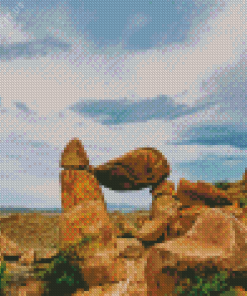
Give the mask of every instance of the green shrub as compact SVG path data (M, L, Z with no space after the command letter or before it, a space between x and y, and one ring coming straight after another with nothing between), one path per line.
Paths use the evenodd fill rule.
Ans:
M247 206L247 198L240 198L240 207L242 208L246 208Z
M227 295L225 291L231 292L231 293L235 292L233 287L229 287L227 283L226 282L227 276L227 272L223 271L220 272L215 274L212 280L210 280L196 276L193 278L189 278L187 279L188 283L188 287L177 286L174 292L178 294L179 295L197 296L212 295ZM233 295L235 294L230 294Z
M230 188L229 182L227 180L223 180L223 181L213 183L215 187L223 190L228 190L226 189Z
M12 280L11 279L11 275L9 275L6 271L6 263L3 261L2 260L0 267L0 295L3 295L3 289L8 285L8 281Z
M56 256L52 262L47 270L43 271L37 273L35 277L40 279L45 282L44 287L43 285L44 291L44 295L59 295L61 296L70 295L76 291L77 289L81 289L88 290L89 288L86 282L84 281L83 276L78 266L73 265L70 263L70 259L65 252L60 251L58 256Z

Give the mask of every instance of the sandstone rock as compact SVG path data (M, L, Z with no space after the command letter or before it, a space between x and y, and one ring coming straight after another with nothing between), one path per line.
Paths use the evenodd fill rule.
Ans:
M190 208L186 208L180 207L178 210L177 216L174 216L169 219L169 230L167 234L166 240L170 240L174 238L179 237L185 234L192 227L195 222L197 218L203 210L208 208L208 206L193 206Z
M36 254L34 249L31 249L27 251L21 256L20 261L20 263L24 265L29 265L33 264L36 259Z
M60 166L67 169L75 170L84 169L84 167L90 166L89 165L89 160L85 150L81 143L81 142L78 138L74 138L67 144L61 157L61 162Z
M62 154L61 159L61 167L65 168L65 170L61 172L60 179L62 191L62 208L64 212L68 211L74 206L78 204L85 199L100 198L103 202L103 196L99 184L90 170L89 162L88 157L79 139L76 138L71 140L65 148Z
M159 184L152 192L153 199L152 203L152 207L151 216L152 220L150 221L147 220L135 235L135 237L144 241L155 241L164 234L165 238L169 235L167 232L167 226L174 220L170 220L173 219L177 220L178 210L180 203L172 197L175 189L175 183L164 181ZM175 226L178 227L178 225Z
M39 249L35 250L35 260L38 261L42 260L43 259L50 259L58 254L59 250L56 248L51 248L53 249L49 248L50 249L46 248L42 248L44 249Z
M83 201L72 209L70 212L61 214L59 218L60 224L59 230L60 236L60 249L65 250L72 246L76 246L76 251L79 258L85 256L85 252L89 252L95 248L98 249L107 245L113 241L113 227L110 221L109 216L105 208L105 205L100 199L96 198L94 199L87 199Z
M131 234L132 235L134 234L136 230L134 226L130 223L127 220L124 214L119 214L113 218L112 221L115 224L113 225L119 229L119 233L116 235L119 237L123 236L127 234Z
M190 230L182 237L165 242L156 246L151 249L145 272L145 276L147 280L148 290L148 295L160 295L165 291L172 293L178 278L176 274L171 276L166 273L162 273L162 269L168 267L175 268L175 271L184 270L188 267L194 268L200 264L211 267L216 266L221 270L239 271L247 269L247 228L231 214L223 213L221 209L212 209L208 208L203 210Z
M103 204L104 202L103 194L98 182L94 175L89 172L85 170L65 170L61 172L61 177L62 199L62 207L64 212L67 212L75 206L83 201L91 199L99 199ZM106 205L104 205L105 209L106 211Z
M168 218L166 221L163 217L159 218L159 217L150 221L146 221L142 228L134 233L135 237L143 241L155 241L165 233L167 232Z
M140 148L131 151L120 157L109 161L107 163L98 166L94 168L94 174L101 184L105 186L114 190L138 190L155 184L162 179L166 178L170 172L170 168L165 157L163 156L161 152L153 148Z
M177 214L177 210L180 205L181 205L178 201L173 198L173 193L175 189L175 187L174 183L164 180L152 193L153 200L152 201L152 212L151 210L152 219L163 217L166 219Z
M185 205L191 206L196 205L208 205L212 206L223 205L230 205L232 204L229 197L228 197L227 193L222 190L218 189L214 186L208 183L207 183L200 181L196 182L198 183L193 183L183 178L181 178L177 190L177 196L182 204Z
M106 284L103 286L89 288L91 289L88 291L82 292L84 291L78 291L72 295L75 296L116 296L114 295L121 296L128 296L127 292L128 282L126 281L120 281L119 283L111 284Z
M247 169L243 175L243 179L234 183L229 183L229 187L230 186L226 191L227 194L230 199L235 206L239 208L240 206L240 199L246 199L247 197L247 182L246 178L247 174Z
M95 286L109 282L116 282L121 280L125 280L129 277L128 264L127 258L137 259L141 257L144 251L143 247L139 241L135 239L122 239L118 238L113 246L107 247L98 251L94 251L89 255L85 256L83 261L79 264L82 270L84 276L84 280L87 282L90 287ZM144 276L144 272L142 275Z
M68 247L77 245L77 255L80 256L85 250L89 243L84 243L86 238L93 239L94 243L105 246L112 241L114 232L113 226L110 221L102 191L97 180L91 172L84 170L78 170L89 165L88 157L87 156L82 145L78 139L73 139L66 147L62 156L61 165L68 169L61 172L62 200L62 206L64 211L59 218L59 226L60 248L65 251ZM79 246L83 241L83 246ZM90 242L90 248L93 246Z
M89 291L85 291L79 290L71 296L146 296L147 294L147 289L145 281L144 283L129 284L128 281L120 281L119 283L109 284L105 284L104 286L92 287Z
M150 220L149 217L137 217L136 222L135 221L137 229L141 228L144 224L145 222Z
M84 261L80 265L82 272L84 276L84 280L88 283L89 286L97 286L101 284L116 282L128 279L127 278L127 272L126 267L124 263L124 259L117 256L118 253L116 248L106 248L103 250L94 252L91 256L85 257Z
M2 255L11 256L21 256L23 253L23 251L19 246L6 236L4 235L0 232L0 253L2 257Z
M140 242L135 238L117 238L117 247L119 254L120 257L125 258L140 258L142 255L144 251L144 248Z
M5 288L5 291L6 295L17 296L42 296L44 291L43 286L42 288L42 283L41 281L37 281L31 278L26 281L24 286L21 286L17 284L12 284L8 287Z
M136 296L147 296L147 285L145 281L145 275L144 273L147 256L142 257L144 258L135 259L131 260L125 259L124 262L126 269L127 274L126 276L126 280L118 283L107 283L102 286L95 287L93 286L90 287L89 291L83 292L85 291L78 291L72 296L83 296L90 295L94 296L98 295L113 296L117 295Z

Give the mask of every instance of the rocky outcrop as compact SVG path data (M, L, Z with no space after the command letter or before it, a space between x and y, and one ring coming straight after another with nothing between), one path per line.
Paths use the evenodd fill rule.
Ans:
M102 191L97 180L92 173L83 169L90 164L82 145L78 139L73 139L66 147L62 156L62 160L61 162L65 170L61 172L62 196L62 206L64 213L61 214L59 222L60 240L60 249L65 251L72 246L76 246L76 252L79 257L87 250L89 252L90 248L88 248L89 243L84 240L92 239L93 245L92 249L97 248L97 249L101 248L109 243L113 244L114 240L113 232L113 227L108 214Z
M159 295L163 293L172 293L178 280L178 271L186 270L189 267L196 269L199 266L216 266L221 270L230 270L238 271L247 269L247 228L233 216L222 212L221 209L211 209L209 208L201 212L192 228L186 234L180 238L174 239L158 245L152 248L147 262L145 274L148 288L148 295L152 296ZM170 275L163 271L168 267L173 268L174 274Z
M172 293L179 279L178 272L189 267L194 268L198 265L216 265L219 269L238 270L246 267L245 261L246 257L246 243L245 239L246 231L243 224L233 215L241 215L232 206L232 199L225 191L221 190L210 184L200 181L196 183L181 179L176 193L174 183L164 180L169 174L170 168L165 158L158 152L151 148L142 148L128 152L123 156L110 161L103 165L93 168L89 172L83 171L84 175L90 174L95 186L90 186L90 182L86 181L81 187L85 187L80 198L75 197L82 191L74 190L73 202L70 211L60 220L75 228L74 221L79 218L78 226L80 230L77 234L77 243L84 234L91 235L92 240L79 251L78 247L76 252L79 258L83 258L80 265L91 290L82 294L91 296L90 292L101 293L102 289L94 286L112 284L111 288L105 291L103 295L114 295L119 287L115 282L121 282L127 285L124 292L127 296L129 284L128 270L126 263L130 260L136 260L145 249L150 250L143 265L145 278L138 284L147 284L143 295L162 295L166 293ZM104 209L103 194L99 191L97 182L114 190L133 190L151 186L153 199L150 219L145 220L138 229L126 223L125 218L118 222L118 228L123 232L132 234L135 238L124 241L112 230L108 243L101 248L95 247L93 238L99 237L102 242L104 235L100 233L104 227L102 221L106 221L107 229L114 229L114 227L110 227L110 221ZM100 205L99 210L103 219L91 219L91 224L82 228L87 212L96 217L96 204ZM173 274L163 273L164 268L174 269ZM146 242L154 243L152 248L147 247ZM96 189L96 198L88 197L90 191L93 197ZM139 288L136 287L132 293L137 293ZM75 179L70 172L70 181ZM73 176L82 173L77 171ZM68 233L66 229L67 225L63 230ZM93 247L93 252L88 251ZM139 285L135 282L132 286ZM76 206L77 200L81 200ZM227 234L228 240L224 240ZM223 212L220 208L224 208Z
M247 268L247 229L244 222L247 214L247 209L241 209L236 201L239 197L246 198L246 171L242 181L231 185L229 189L225 191L217 188L211 184L201 181L193 183L185 179L181 179L176 193L174 183L166 180L170 172L170 167L165 157L157 150L153 148L139 148L95 168L90 165L88 157L79 139L75 138L70 141L62 154L61 165L64 169L61 173L60 178L62 193L62 203L63 213L58 217L59 237L59 249L70 255L71 264L78 266L82 272L84 280L89 287L89 291L77 290L72 296L120 295L137 296L173 295L175 287L181 280L181 272L189 268L196 270L203 275L203 267L210 267L215 266L220 270L244 272ZM109 216L100 185L106 186L114 190L136 190L150 186L152 187L152 209L148 215L141 215L130 222L123 213ZM43 249L39 251L31 249L24 253L20 253L20 264L27 269L32 265L32 261L52 259L57 253L58 249ZM1 242L1 254L18 254L18 243L9 241L2 232ZM36 290L37 294L29 295L41 295L39 284L29 278L31 290ZM25 224L22 215L12 216L13 222ZM22 287L23 293L28 290Z

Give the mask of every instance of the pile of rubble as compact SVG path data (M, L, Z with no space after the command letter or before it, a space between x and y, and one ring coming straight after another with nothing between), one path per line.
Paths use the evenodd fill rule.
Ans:
M200 181L196 183L181 179L176 192L174 183L167 181L170 171L170 167L165 157L157 150L153 148L139 148L97 167L92 167L89 163L88 157L80 141L76 138L70 141L62 154L61 163L62 171L60 177L62 192L62 204L63 212L59 218L59 249L75 255L74 261L81 269L83 276L89 287L89 291L77 290L72 296L122 295L137 296L175 295L173 292L180 279L179 272L192 268L216 266L220 270L230 271L247 271L247 239L246 210L240 207L240 198L246 198L247 188L247 172L243 175L243 180L237 183L232 183L230 188L226 191L218 189L211 184ZM151 187L152 199L152 208L148 217L138 218L136 226L127 222L123 214L117 225L111 219L106 206L100 184L114 190L137 190L147 187ZM17 252L17 246L2 236L1 241L1 254L5 254L7 250L11 252ZM21 255L22 260L31 259L33 255L29 252Z

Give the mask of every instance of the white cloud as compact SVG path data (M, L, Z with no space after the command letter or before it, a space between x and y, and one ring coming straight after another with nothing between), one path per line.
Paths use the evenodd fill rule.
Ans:
M191 30L186 44L182 46L174 44L161 50L154 49L132 55L124 52L120 45L110 47L103 53L95 53L92 45L74 33L71 27L65 35L57 34L62 40L72 32L76 38L67 40L75 43L69 53L45 57L34 60L18 59L4 64L0 71L1 78L0 87L1 105L8 110L0 116L1 141L5 141L12 132L23 136L26 140L43 141L62 152L65 146L71 138L78 137L84 145L95 144L97 149L87 149L91 165L98 165L138 147L155 147L163 153L171 165L171 173L168 179L177 184L182 177L196 182L197 176L187 168L179 172L174 168L179 164L203 159L209 154L218 157L229 155L246 156L246 151L224 146L213 146L185 145L181 146L167 145L165 141L182 140L185 132L191 127L209 124L240 124L244 122L244 108L238 117L232 108L222 110L222 95L227 95L232 86L232 81L244 79L245 75L244 63L234 73L229 70L229 65L233 68L237 65L244 51L246 39L244 28L246 11L243 1L228 1L225 8L199 28ZM219 104L194 115L187 115L173 121L151 120L147 122L126 124L120 127L111 127L105 126L91 119L84 117L65 109L83 99L112 100L125 97L134 102L161 94L172 96L177 103L183 103L192 106L196 103L209 100L208 94L218 94L210 98ZM59 206L61 197L59 179L39 178L20 171L17 179L0 179L0 188L13 188L16 193L34 196L35 202ZM122 194L103 188L107 202L133 204L148 204L152 201L148 190ZM10 23L3 36L11 36L10 42L28 41L24 33L14 29L14 24ZM5 173L13 176L22 168L18 159L3 159ZM13 102L23 102L37 114L25 118L25 113L20 118ZM39 24L49 29L54 35L57 28L52 19L47 25L44 20L48 19L53 15L49 12L36 24L37 34ZM229 164L242 164L238 159L233 161L224 161L221 165L227 169ZM57 171L59 159L54 159L50 166ZM204 81L212 84L202 90L200 85ZM26 153L21 146L15 154ZM61 22L58 27L60 33L65 29ZM139 16L144 25L148 20L143 16ZM114 76L114 72L119 66L122 71ZM135 27L141 25L136 17ZM193 40L193 36L199 36L199 41ZM84 53L76 62L79 52ZM64 114L63 118L59 118L59 112ZM32 118L38 122L28 122ZM40 120L39 116L48 117ZM109 148L108 152L101 148ZM80 59L81 65L76 64ZM217 78L217 73L222 78Z

